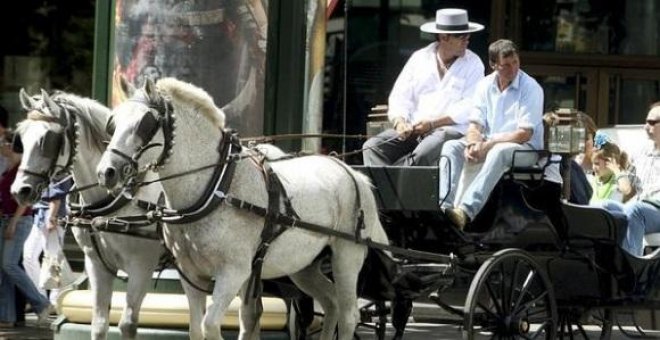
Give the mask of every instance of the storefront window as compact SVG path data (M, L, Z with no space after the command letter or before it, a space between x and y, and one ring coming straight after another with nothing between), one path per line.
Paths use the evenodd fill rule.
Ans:
M656 19L660 14L660 0L627 1L621 0L605 1L583 0L539 0L537 1L520 1L522 26L534 29L523 29L521 38L523 50L539 51L596 54L656 56L660 51L660 26Z
M615 124L643 124L649 109L650 104L660 99L660 80L656 79L647 79L631 77L623 77L619 75L609 76L609 97L613 99L609 101L609 120Z

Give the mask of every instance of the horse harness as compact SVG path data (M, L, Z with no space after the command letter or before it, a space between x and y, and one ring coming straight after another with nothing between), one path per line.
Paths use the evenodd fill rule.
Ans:
M298 227L313 232L362 244L369 247L423 259L446 259L446 257L426 252L405 249L374 241L361 235L364 228L364 214L361 208L359 190L357 181L348 168L337 159L330 157L346 170L352 179L357 195L356 209L358 209L355 233L351 234L300 220L294 210L283 186L275 173L265 159L261 162L268 193L268 207L265 208L226 194L230 188L237 161L244 157L239 154L242 150L240 140L234 131L224 130L218 148L219 160L216 164L169 177L176 177L212 167L214 171L204 192L192 206L183 209L175 210L160 206L148 214L149 219L170 224L183 224L198 221L210 213L224 202L238 209L246 210L257 215L264 217L265 221L261 236L261 241L253 258L252 272L247 295L252 291L254 297L261 295L261 270L265 256L270 245L288 228ZM157 161L149 166L157 169L163 165L172 152L175 123L172 106L168 99L159 105L154 105L144 98L135 100L151 108L139 124L137 133L143 141L150 141L157 132L158 128L162 129L165 139L164 149ZM141 147L132 157L113 148L108 150L127 160L132 171L138 171L138 160L145 150L158 144L151 143ZM200 287L187 278L180 268L177 269L182 278L198 290L208 292L210 291ZM284 200L285 214L280 213L280 199ZM146 184L134 182L128 187L135 187ZM170 178L159 178L162 181Z
M18 168L20 172L50 181L54 178L59 177L62 172L70 171L73 165L79 141L78 138L79 134L78 129L79 124L77 123L75 114L71 114L69 110L77 110L77 108L72 107L62 100L53 99L63 111L58 118L50 116L32 116L28 115L28 119L39 120L58 124L63 127L64 132L56 132L48 130L40 142L40 150L41 156L52 161L47 171L42 173L34 172L23 167ZM69 155L67 161L60 172L57 168L57 164L58 155L64 152L61 146L65 141L65 135L69 141ZM19 135L16 135L12 142L12 150L19 153L23 153L23 146Z
M64 132L56 132L48 130L40 142L40 152L43 157L51 160L51 164L45 173L37 173L24 168L19 169L29 175L44 179L49 182L58 177L64 172L71 172L77 153L77 148L79 144L79 126L75 115L70 110L80 110L64 101L54 97L53 100L62 111L59 118L48 116L35 116L31 119L57 123L63 127ZM94 204L84 205L80 203L79 191L75 189L75 184L70 193L76 192L76 195L70 195L67 201L69 213L63 222L64 227L69 226L92 229L90 240L95 251L106 269L111 273L115 274L117 270L113 270L103 256L96 237L98 230L113 232L113 228L106 227L102 228L100 219L119 210L132 200L122 194L115 197L109 196ZM124 225L120 232L134 236L152 239L158 239L159 232L147 232L130 230L129 226ZM69 156L64 166L58 171L56 164L59 154L63 153L62 146L65 142L65 138L69 140ZM157 205L138 199L137 206L148 212ZM139 220L132 221L128 224L143 226L148 226L155 223L147 218L143 217ZM12 147L15 151L22 151L22 143L19 137L15 137ZM156 229L160 229L159 224Z
M139 170L137 162L144 152L153 147L158 146L162 146L162 150L156 161L148 165L147 168L156 170L165 165L171 155L174 144L174 133L176 126L176 121L175 117L172 113L173 109L171 102L163 99L162 103L153 104L145 97L140 99L129 99L129 101L134 101L146 105L149 109L138 125L136 135L144 141L151 141L160 128L163 132L163 144L157 143L150 143L141 147L132 155L128 155L114 148L108 148L109 151L128 161L129 165L121 170L125 175L137 174ZM112 135L114 131L114 124L113 117L110 117L106 125L106 131ZM136 183L131 183L129 187Z

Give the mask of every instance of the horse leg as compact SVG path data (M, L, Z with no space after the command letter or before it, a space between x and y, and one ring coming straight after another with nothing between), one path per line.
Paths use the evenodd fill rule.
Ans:
M208 308L203 321L203 329L204 339L209 340L222 339L220 328L221 323L228 307L250 275L250 265L242 267L227 268L230 266L225 266L214 276L215 280L212 299L212 302Z
M204 339L201 326L206 306L206 292L198 290L198 289L190 284L187 280L182 278L180 281L187 298L189 307L189 338L192 340L202 340Z
M338 323L338 340L349 340L353 338L358 319L357 300L357 286L358 276L364 261L366 253L365 247L357 244L345 241L340 241L332 248L332 261L333 277L335 284L340 315Z
M112 288L114 277L113 273L110 273L98 258L85 255L85 267L88 274L89 281L93 296L92 307L93 312L92 317L92 330L91 338L95 340L103 340L107 338L107 334L109 327L109 316L112 293Z
M324 312L322 331L320 339L333 339L339 316L339 311L337 301L335 297L335 287L328 277L323 274L320 268L322 260L318 260L313 264L309 266L297 273L290 275L290 278L299 289L319 302Z
M247 290L250 280L247 280L244 284L240 291L240 296L243 300L239 310L240 330L238 339L245 340L260 339L260 320L263 310L263 306L261 297L255 299L252 295L252 292L247 292Z
M139 318L139 314L141 306L147 291L148 283L149 283L154 269L157 263L150 263L146 266L136 265L126 268L128 279L126 295L126 304L120 321L118 325L120 331L123 339L136 339Z

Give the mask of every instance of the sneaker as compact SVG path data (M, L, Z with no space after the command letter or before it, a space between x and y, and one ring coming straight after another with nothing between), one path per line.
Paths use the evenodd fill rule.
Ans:
M465 211L460 208L447 208L446 211L447 216L450 220L459 230L463 230L466 225L469 221L469 218L465 212Z
M37 319L38 317L37 324L39 326L48 326L50 323L50 315L53 308L53 307L50 303L38 313L37 314Z

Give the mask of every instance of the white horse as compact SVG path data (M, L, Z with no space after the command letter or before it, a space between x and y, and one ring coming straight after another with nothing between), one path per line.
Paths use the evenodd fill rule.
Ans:
M170 162L158 171L163 178L226 160L220 158L217 150L223 146L224 115L206 92L192 85L170 78L164 78L155 85L149 81L127 101L116 107L113 113L116 129L106 152L97 168L100 182L111 189L116 189L130 182L137 169L147 165L141 151L156 139L166 145L170 142L162 137L171 134L172 112L176 114L176 143L171 144ZM249 152L244 151L237 157L228 159L236 165L229 188L224 188L227 199L199 221L183 226L170 223L165 228L166 245L174 254L180 267L188 278L200 284L213 283L213 299L203 319L203 334L206 339L221 339L220 322L231 300L239 293L246 294L252 267L253 258L259 247L265 220L262 216L228 203L228 199L240 200L265 209L269 201L263 169L251 158ZM331 339L338 323L339 339L351 339L357 322L357 279L366 254L366 246L353 240L293 227L286 230L270 244L263 263L262 278L267 279L288 275L301 290L313 297L322 305L325 315L321 339ZM282 184L293 208L302 221L329 228L345 235L359 235L387 244L387 238L378 218L378 212L368 179L337 160L321 156L308 156L269 163ZM177 211L190 207L206 188L214 171L207 169L168 179L162 183L172 208ZM251 305L241 307L241 339L254 337L258 329ZM328 245L331 250L333 282L327 279L312 264L316 256ZM364 228L356 232L360 211L364 212Z
M93 100L62 92L51 96L44 91L38 96L30 97L21 89L20 100L27 112L27 119L18 124L18 128L24 151L18 174L11 188L12 193L21 204L35 203L40 197L42 191L56 171L67 171L69 166L78 189L96 183L95 166L100 159L105 148L104 144L110 137L104 129L111 112L108 108ZM139 311L153 273L161 256L166 250L159 241L114 233L98 232L94 234L90 228L73 226L73 233L85 256L85 267L94 296L92 322L92 339L106 339L109 326L109 315L113 281L117 270L122 270L128 274L126 302L119 325L123 340L136 338ZM80 204L88 207L108 198L107 190L97 186L80 192ZM155 203L162 190L159 184L146 187L137 198ZM145 214L142 210L130 203L114 213L118 216ZM92 237L96 237L96 247L93 242Z

